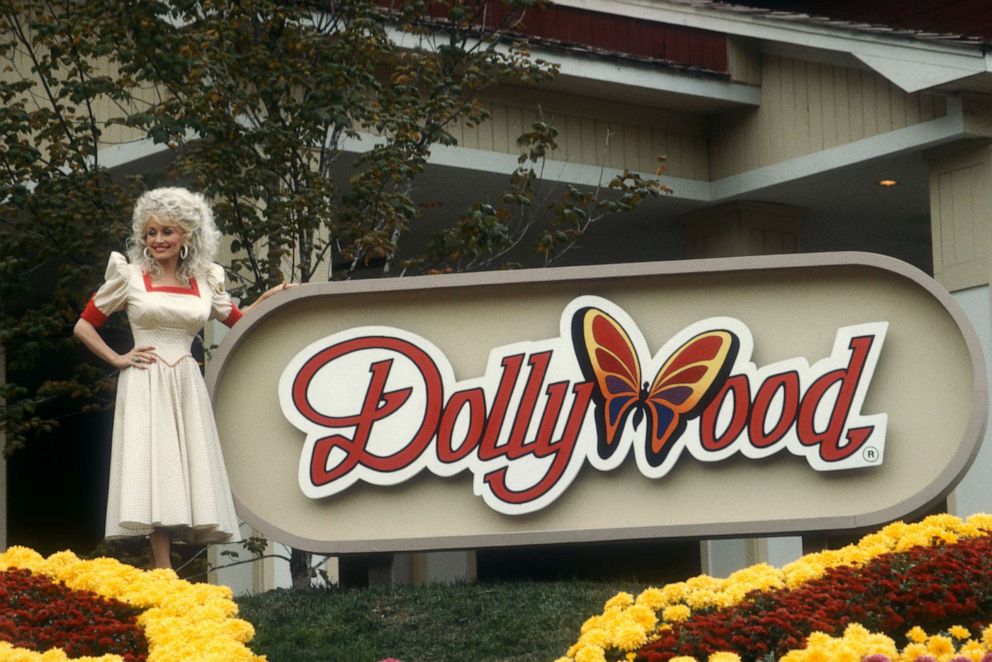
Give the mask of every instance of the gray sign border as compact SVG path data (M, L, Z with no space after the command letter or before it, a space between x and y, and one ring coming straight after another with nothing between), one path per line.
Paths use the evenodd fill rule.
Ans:
M456 289L484 286L550 282L560 283L661 275L680 276L745 271L846 266L861 266L879 269L904 277L924 289L943 306L960 330L970 356L973 376L971 416L955 455L932 482L920 488L913 497L885 509L851 515L769 521L757 520L715 524L651 526L610 529L507 533L431 538L402 538L364 542L316 540L297 536L256 515L243 501L234 496L237 513L253 528L274 540L308 551L330 553L391 552L648 539L708 538L792 534L815 531L833 531L873 527L923 510L952 491L975 459L983 439L989 408L988 384L985 359L977 334L960 305L946 289L920 270L895 258L864 252L834 252L751 257L613 264L609 265L552 268L314 283L290 290L259 304L252 312L230 330L207 364L206 381L213 402L224 375L227 362L254 326L282 308L302 299L369 293Z

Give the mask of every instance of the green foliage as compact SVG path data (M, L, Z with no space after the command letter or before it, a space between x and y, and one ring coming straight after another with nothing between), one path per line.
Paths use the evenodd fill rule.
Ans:
M387 11L380 3L347 1L321 3L318 11L308 4L257 0L238 3L130 1L122 41L133 45L121 55L127 75L165 91L162 100L127 120L177 150L176 170L214 198L222 229L234 239L232 268L253 295L282 278L283 271L306 283L322 269L329 274L331 260L350 264L343 276L376 259L389 272L400 241L420 214L412 198L414 179L424 171L432 145L454 144L449 130L457 121L478 124L488 118L477 97L482 90L506 82L537 84L552 78L554 66L533 59L522 44L508 43L508 30L534 2L509 2L499 26L486 21L487 12L497 1L399 2L395 11ZM361 139L373 147L359 154L345 183L338 176L345 141Z
M425 254L417 264L427 264L434 273L492 268L507 265L505 258L528 238L532 241L531 250L541 258L544 266L550 266L575 246L591 225L614 214L634 211L645 199L672 193L671 189L659 181L628 170L613 177L605 186L588 189L568 185L556 199L546 190L549 184L542 175L546 161L558 148L558 131L550 123L539 121L519 137L517 143L521 151L518 164L497 204L477 202L450 227L435 233ZM658 176L664 171L664 156L659 156Z
M23 445L29 438L51 431L58 422L51 404L68 398L76 400L83 409L107 403L114 386L108 370L80 357L70 333L81 306L100 279L110 247L119 247L127 233L127 217L132 198L127 186L113 179L99 161L98 145L102 131L95 106L121 103L129 94L101 72L100 62L107 62L113 49L112 39L99 37L98 26L105 17L94 3L68 3L58 6L38 1L0 2L0 172L0 347L4 347L8 380L3 387L0 429L6 436L5 454Z
M173 176L212 195L221 228L232 240L232 273L243 281L239 293L247 301L288 272L295 280L308 281L322 268L329 274L332 256L350 261L349 272L373 259L390 268L400 239L419 213L411 197L414 178L423 172L431 145L453 143L449 128L459 120L478 124L488 117L476 98L483 89L504 82L539 83L552 77L554 66L533 60L522 45L509 43L509 30L536 2L508 1L498 24L488 19L488 1L403 2L393 11L372 0L319 3L136 0L54 4L37 0L1 0L0 5L0 102L0 343L6 350L7 375L0 418L8 452L53 429L59 416L71 414L70 398L81 408L109 405L114 387L113 372L97 364L71 340L71 328L83 304L100 281L108 251L124 246L135 186L114 177L101 165L101 139L108 125L123 124L174 150ZM376 144L351 164L343 164L343 142L361 137Z
M331 659L345 661L371 661L392 657L407 662L460 662L467 660L482 662L528 662L557 659L573 644L582 623L592 614L601 613L603 604L619 590L639 591L644 588L613 583L576 582L433 585L382 589L333 589L279 590L238 599L240 615L254 624L257 632L251 644L252 650L273 660L322 661Z
M369 0L343 0L309 3L268 0L93 0L55 4L38 0L0 0L0 65L7 68L0 85L0 345L7 348L7 376L0 417L8 452L50 429L73 407L107 406L115 384L111 371L96 363L71 340L71 328L89 294L99 285L108 250L123 247L136 186L110 173L101 162L102 139L108 128L130 130L172 150L171 177L206 192L214 201L219 226L231 240L233 291L246 302L286 276L298 281L351 277L359 267L375 263L389 276L407 267L438 271L507 267L514 248L529 244L544 264L552 264L577 243L590 225L613 213L633 210L643 199L666 192L663 184L626 172L595 190L569 188L555 201L541 182L544 163L556 148L557 131L548 123L538 123L520 139L521 159L505 194L495 203L480 202L434 238L425 257L397 266L397 251L421 215L413 193L434 146L454 144L453 126L476 126L489 119L479 95L499 85L541 85L555 77L558 67L534 57L518 35L521 19L547 0L413 0L390 4ZM407 256L424 247L404 247Z

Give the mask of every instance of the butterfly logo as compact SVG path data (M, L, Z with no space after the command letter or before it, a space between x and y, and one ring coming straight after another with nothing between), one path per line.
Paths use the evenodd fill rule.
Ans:
M728 330L711 330L698 334L681 345L664 363L650 385L643 380L637 352L629 336L620 323L608 313L596 307L584 307L575 312L572 321L573 344L585 378L595 384L594 397L599 456L606 460L616 451L628 416L633 412L633 425L636 432L646 416L648 425L645 431L645 456L651 466L656 467L663 463L689 420L699 415L723 384L737 355L739 344L737 336Z

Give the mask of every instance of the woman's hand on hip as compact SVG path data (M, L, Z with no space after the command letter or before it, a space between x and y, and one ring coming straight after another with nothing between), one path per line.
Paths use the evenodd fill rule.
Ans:
M133 368L146 369L148 365L156 362L157 358L153 352L155 346L136 346L124 355L119 355L117 359L113 361L114 366L122 370L128 368Z

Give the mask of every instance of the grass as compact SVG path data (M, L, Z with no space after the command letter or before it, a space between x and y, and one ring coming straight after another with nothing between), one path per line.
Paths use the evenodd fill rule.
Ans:
M581 623L590 616L601 612L604 602L619 591L639 592L644 586L611 582L512 582L492 584L464 584L368 589L339 589L276 590L238 599L241 615L257 627L251 647L256 654L266 654L271 662L372 662L391 657L407 662L550 662L563 655L578 636Z

